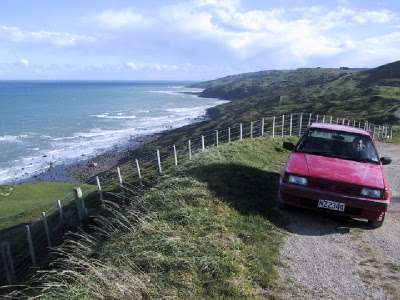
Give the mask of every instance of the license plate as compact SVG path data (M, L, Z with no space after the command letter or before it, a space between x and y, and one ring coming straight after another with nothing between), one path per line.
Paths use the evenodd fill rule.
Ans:
M345 209L345 205L346 204L337 202L326 200L324 200L320 199L318 203L318 207L321 208L332 210L339 211L343 212Z

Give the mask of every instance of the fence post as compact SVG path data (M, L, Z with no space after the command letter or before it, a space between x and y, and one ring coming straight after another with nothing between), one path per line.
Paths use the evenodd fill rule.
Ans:
M250 138L253 138L253 122L250 122Z
M206 151L205 150L205 142L203 134L201 137L202 147L202 152Z
M30 225L25 225L26 233L28 244L28 248L30 253L32 265L34 267L36 267L36 259L35 252L33 244L32 236L31 232Z
M142 179L141 171L139 163L139 160L137 159L135 159L136 167L138 175L139 180L141 181Z
M342 121L342 125L345 125L345 118L343 118Z
M275 128L276 118L277 117L273 116L273 120L272 131L272 137L275 138Z
M103 194L101 185L100 180L98 176L96 176L96 181L98 189L100 201L102 206L103 206Z
M50 233L48 225L46 212L42 212L42 220L44 227L45 232L47 241L49 247L51 247L51 242Z
M337 116L336 123L337 124L339 124L339 118Z
M192 153L191 144L191 140L189 138L188 142L188 146L189 158L190 161L192 158Z
M302 127L303 117L303 113L300 114L299 129L299 136L301 136L302 132Z
M391 127L390 130L390 138L392 141L393 137L393 127Z
M123 185L123 180L120 169L121 168L117 167L117 171L119 180L119 183L122 188Z
M262 117L261 124L261 136L264 136L265 123L265 119L263 118Z
M289 135L292 136L293 121L293 114L290 114L290 122Z
M60 200L57 200L57 204L59 215L61 225L62 223L63 225L64 221L63 210L62 205Z
M160 156L160 152L157 148L157 158L158 168L159 174L162 174L162 169Z
M174 163L176 167L178 164L178 160L176 147L177 146L173 145L174 159Z
M232 128L228 127L228 143L231 143L231 129Z
M309 113L308 126L311 126L312 113Z
M82 191L80 187L78 187L74 189L75 195L75 200L77 208L79 221L81 222L83 219L84 209L82 203L83 205L82 196Z
M173 145L174 159L174 163L176 167L178 164L178 159L177 154L176 145Z
M350 126L350 120L349 118L347 125L348 126Z
M12 284L15 278L15 272L13 260L11 254L9 242L6 241L1 243L1 254L5 271L7 280L9 284Z
M356 120L353 120L353 127L356 127Z
M333 117L334 116L330 115L330 124L334 123L333 122Z
M324 114L323 116L323 122L325 125L325 120L326 116Z
M243 138L243 126L241 122L240 125L240 138L238 139L242 140Z
M320 122L319 121L319 114L317 114L316 117L316 123Z
M284 127L285 119L285 115L282 115L282 126L281 135L283 138L284 134Z
M219 145L219 133L217 129L216 131L216 147L220 146Z

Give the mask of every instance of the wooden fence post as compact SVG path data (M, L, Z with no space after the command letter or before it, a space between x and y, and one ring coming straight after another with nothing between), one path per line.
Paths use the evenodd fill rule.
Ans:
M325 120L326 116L324 114L323 117L323 121L322 121L325 125Z
M205 150L205 144L204 135L201 136L202 148L202 152L206 151Z
M240 125L240 138L238 139L242 140L243 138L243 126L241 122Z
M30 225L25 225L27 239L29 252L31 257L32 266L35 267L36 267L36 257L33 243L31 231Z
M274 115L273 117L272 132L272 137L275 138L275 128L276 118Z
M231 129L232 128L228 127L228 143L231 143Z
M336 123L337 124L339 124L339 118L337 116Z
M303 117L303 113L300 114L299 129L299 135L300 137L302 133L302 129Z
M334 123L333 122L333 117L334 116L330 115L330 124Z
M178 164L178 160L176 147L177 146L173 145L174 159L174 163L176 167Z
M138 177L140 181L142 180L142 176L140 167L139 160L137 159L135 159L136 167L138 175Z
M343 118L342 121L342 125L345 125L345 118Z
M292 136L293 120L293 114L290 114L290 123L289 132L289 136Z
M123 180L120 169L121 168L117 167L117 171L119 180L119 183L122 188L123 185Z
M218 130L215 131L216 137L216 147L220 146L219 145L219 134Z
M308 126L311 126L312 114L313 113L309 113Z
M390 130L390 138L392 141L393 137L393 127L391 127Z
M250 138L253 138L253 122L250 122Z
M350 119L348 119L347 127L348 126L350 126Z
M264 136L265 123L265 119L263 118L262 117L261 124L261 136Z
M75 201L78 213L78 217L80 222L83 220L84 216L84 209L82 203L83 205L82 196L82 191L80 187L78 187L74 189L75 197Z
M50 233L48 225L46 212L42 212L42 220L44 227L45 232L48 245L48 247L51 247L52 243L51 245L51 240Z
M320 122L319 121L319 114L317 114L316 117L316 123Z
M60 200L57 200L57 206L59 214L60 223L62 224L64 223L63 208Z
M102 206L104 205L103 200L104 200L103 198L103 194L101 185L100 180L98 176L96 176L96 180L99 196L99 198Z
M162 174L162 168L160 154L160 152L157 148L157 158L158 168L159 174Z
M15 279L15 271L14 266L13 259L11 255L10 245L9 242L5 241L1 243L1 255L3 262L4 270L6 274L6 278L9 284L13 283Z
M282 115L282 122L281 135L283 138L284 134L284 127L285 119L285 115Z
M191 140L189 138L188 142L188 146L189 158L190 161L192 158L192 153L191 144Z

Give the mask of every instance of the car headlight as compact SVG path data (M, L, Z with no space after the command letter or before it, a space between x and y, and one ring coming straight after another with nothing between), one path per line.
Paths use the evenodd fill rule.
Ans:
M291 175L289 175L288 180L289 183L299 185L305 186L309 183L308 182L307 178L299 176Z
M373 198L378 199L382 198L382 191L378 189L363 188L361 191L361 195L369 198Z

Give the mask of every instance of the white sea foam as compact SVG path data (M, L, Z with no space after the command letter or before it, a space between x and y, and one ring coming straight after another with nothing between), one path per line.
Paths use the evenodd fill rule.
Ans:
M0 136L0 142L6 142L10 143L15 142L20 142L23 138L27 138L29 136L27 135L2 135L4 136Z
M91 129L87 131L77 132L69 136L59 137L52 137L48 135L37 135L46 140L47 148L41 147L31 147L32 155L22 157L13 163L6 167L2 166L0 169L0 183L6 183L14 180L27 178L40 173L48 169L51 163L55 166L62 164L67 164L90 158L114 147L123 147L132 138L134 139L141 136L157 133L167 130L187 125L196 121L199 117L204 116L207 108L227 102L207 99L208 104L195 106L163 108L156 110L159 115L148 114L151 110L145 110L135 111L136 115L131 112L118 111L101 113L93 116L98 118L113 119L120 122L113 125L120 128L104 128L100 127ZM11 136L11 135L0 136L0 142L8 141L15 142L27 137L28 135ZM166 91L156 91L159 92L167 92L173 94L177 92Z

